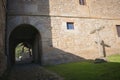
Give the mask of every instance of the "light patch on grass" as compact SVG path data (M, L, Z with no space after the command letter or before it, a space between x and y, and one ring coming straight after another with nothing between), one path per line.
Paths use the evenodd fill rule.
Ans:
M119 62L120 64L120 54L115 54L117 55L112 55L107 57L107 59L111 62Z

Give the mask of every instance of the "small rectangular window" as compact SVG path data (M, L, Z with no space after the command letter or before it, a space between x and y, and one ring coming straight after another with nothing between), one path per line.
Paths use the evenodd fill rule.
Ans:
M120 25L116 25L118 37L120 37Z
M69 30L73 30L74 28L74 23L72 22L67 22L67 29Z
M80 5L85 5L86 1L84 0L79 0Z

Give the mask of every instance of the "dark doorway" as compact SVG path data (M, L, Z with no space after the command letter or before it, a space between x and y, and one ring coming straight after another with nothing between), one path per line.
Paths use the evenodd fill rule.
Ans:
M9 54L8 59L10 60L8 60L10 64L11 65L12 65L19 62L19 63L23 64L21 63L37 63L41 64L42 47L41 41L41 37L38 30L33 26L32 26L28 24L23 24L17 27L12 31L10 36L9 39ZM21 50L18 50L19 49Z

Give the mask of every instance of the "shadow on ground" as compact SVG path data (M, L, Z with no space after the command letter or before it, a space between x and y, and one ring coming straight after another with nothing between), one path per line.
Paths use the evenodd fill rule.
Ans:
M95 64L97 63L93 63L95 62L91 60L91 61L78 62L74 63L63 64L59 65L51 66L46 66L47 69L55 72L61 76L64 77L64 80L120 80L120 74L119 76L120 72L120 63L114 62L99 63Z
M3 76L5 77L1 80L63 80L63 78L54 73L49 71L45 69L39 65L35 64L23 64L21 65L20 63L19 65L15 65L11 70L7 76Z

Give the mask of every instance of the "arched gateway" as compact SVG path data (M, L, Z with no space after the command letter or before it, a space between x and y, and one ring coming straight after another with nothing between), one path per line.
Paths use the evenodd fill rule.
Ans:
M42 52L41 47L42 49L41 41L41 37L39 32L34 26L27 24L22 24L18 26L11 32L11 33L9 37L9 51L8 58L9 56L8 61L8 63L11 65L15 64L16 62L15 50L17 46L17 45L21 43L22 46L23 44L23 46L28 48L29 52L31 49L31 51L30 55L33 55L29 57L33 58L30 60L32 61L28 61L28 63L33 62L31 63L35 62L33 63L40 63L41 65L41 58ZM26 60L21 60L23 61L22 63ZM21 56L23 54L22 52Z

